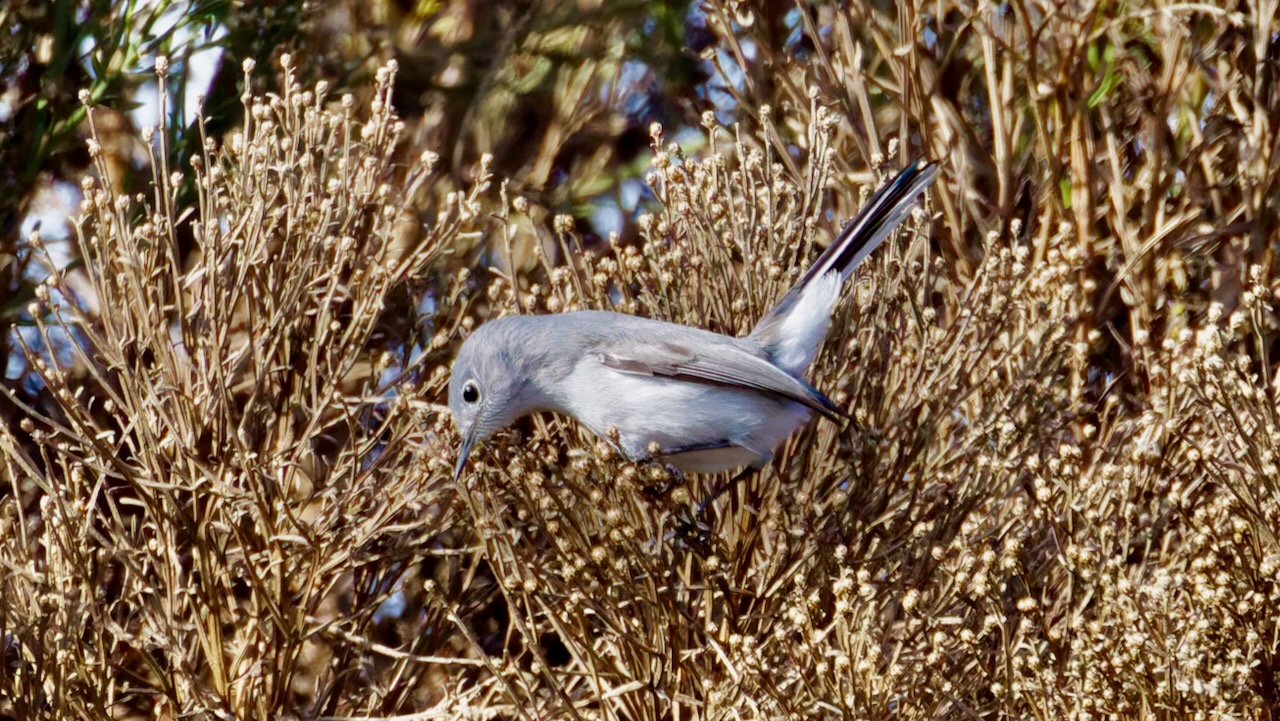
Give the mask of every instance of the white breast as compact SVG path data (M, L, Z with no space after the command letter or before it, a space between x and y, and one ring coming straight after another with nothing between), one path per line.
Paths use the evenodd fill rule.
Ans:
M766 463L776 447L807 420L810 411L800 404L750 390L623 372L607 367L592 355L579 361L563 385L558 409L572 416L602 438L607 437L611 428L618 429L621 449L632 459L647 459L649 445L656 441L663 450L729 441L732 447L664 459L689 472L713 472Z

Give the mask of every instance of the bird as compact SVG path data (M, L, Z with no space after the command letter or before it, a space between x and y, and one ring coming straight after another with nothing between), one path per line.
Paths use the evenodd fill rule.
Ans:
M804 378L828 333L832 311L845 281L910 213L918 197L933 183L939 164L916 159L875 192L857 215L747 336L734 337L690 326L608 311L590 310L534 316L510 315L482 323L463 341L451 369L447 403L461 440L454 470L454 482L460 479L473 448L525 415L548 411L571 417L617 447L629 460L660 463L680 473L710 473L743 468L741 476L766 467L782 442L816 415L838 423L849 416Z

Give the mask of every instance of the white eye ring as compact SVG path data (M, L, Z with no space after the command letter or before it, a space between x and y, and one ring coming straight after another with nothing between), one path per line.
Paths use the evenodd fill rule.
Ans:
M475 381L467 381L463 387L462 396L463 401L469 404L474 404L478 402L480 398L480 393L479 388Z

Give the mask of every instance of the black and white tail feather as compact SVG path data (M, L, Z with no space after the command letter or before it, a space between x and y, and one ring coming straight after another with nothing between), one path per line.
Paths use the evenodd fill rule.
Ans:
M842 285L862 261L872 253L911 212L918 197L930 186L938 169L938 164L917 159L876 192L857 216L848 223L830 246L773 308L763 317L749 336L768 352L774 364L796 377L803 377L826 336L832 308L839 298Z
M632 460L659 460L687 472L713 472L745 467L744 475L768 463L775 449L816 412L835 421L844 415L838 407L803 379L827 333L832 310L846 278L910 213L913 203L935 178L937 166L916 160L884 186L747 338L724 336L701 329L606 311L587 311L539 316L509 316L488 321L466 338L454 362L449 393L450 409L462 438L454 477L461 476L470 448L530 412L553 411L573 417L604 439L608 438Z

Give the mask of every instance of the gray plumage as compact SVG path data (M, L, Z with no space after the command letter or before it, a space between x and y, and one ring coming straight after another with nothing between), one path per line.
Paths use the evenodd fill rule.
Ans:
M749 466L757 469L769 461L775 448L815 413L836 421L843 415L839 408L802 378L827 335L831 312L845 279L909 214L915 200L932 182L938 166L916 160L876 193L866 206L747 337L737 338L661 321L603 311L589 311L541 316L510 316L486 322L466 339L453 365L449 394L450 409L463 441L454 474L460 476L472 447L530 412L552 411L571 416L603 438L616 429L619 448L632 460L657 460L691 472L709 472ZM656 442L659 452L654 456L649 450Z

